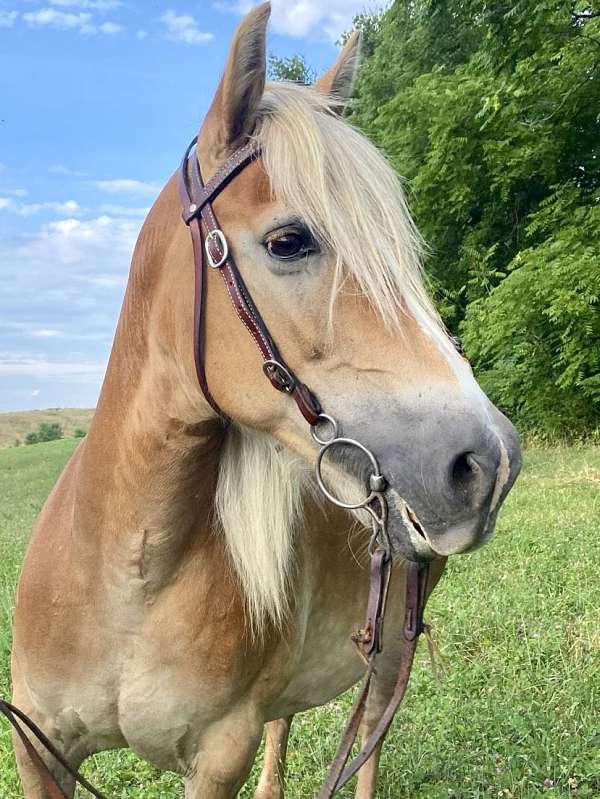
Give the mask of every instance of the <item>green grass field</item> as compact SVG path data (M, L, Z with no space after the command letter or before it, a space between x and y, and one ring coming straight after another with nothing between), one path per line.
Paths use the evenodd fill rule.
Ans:
M427 611L447 667L442 683L434 682L423 642L405 704L394 725L384 751L379 799L424 799L496 797L522 799L537 797L600 797L600 722L598 711L600 684L600 448L586 447L527 451L524 471L502 514L496 538L478 554L453 560ZM9 694L10 618L18 569L33 521L53 483L77 442L65 440L0 452L0 694ZM311 799L337 741L351 697L347 695L332 705L297 718L290 743L287 799ZM103 754L88 761L85 771L110 798L119 799L167 799L184 796L180 779L173 775L162 775L125 752ZM20 798L7 727L0 721L0 798ZM252 780L240 795L246 799L252 796Z

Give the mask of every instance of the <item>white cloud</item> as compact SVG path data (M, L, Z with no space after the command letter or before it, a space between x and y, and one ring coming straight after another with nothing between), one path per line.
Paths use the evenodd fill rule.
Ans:
M115 179L113 180L98 180L92 182L95 187L107 193L116 194L130 194L149 195L156 196L159 191L159 187L153 184L132 179Z
M354 15L365 10L365 0L308 0L272 0L272 10L271 23L275 32L299 38L311 35L321 38L325 37L334 43L341 33L351 28ZM219 8L245 14L257 5L255 0L226 0L215 4Z
M55 174L66 176L80 177L86 175L86 173L82 171L77 171L70 168L61 164L56 164L48 166L48 172Z
M128 274L132 251L142 220L138 218L104 214L92 219L61 219L41 225L34 232L0 237L0 259L4 287L0 295L0 409L28 408L32 390L40 388L46 404L51 406L68 405L90 406L94 404L110 348Z
M0 28L11 28L14 24L18 15L18 12L13 10L9 11L0 10Z
M140 224L140 219L118 219L105 215L89 220L71 218L44 224L35 233L0 238L0 260L5 288L0 295L0 381L4 387L0 397L0 408L26 402L21 391L41 386L45 397L53 397L53 404L68 404L77 396L84 404L95 403L95 393L104 369L129 270L131 255ZM26 339L32 347L26 351L22 344ZM70 389L64 390L59 386L67 383Z
M103 33L110 35L115 34L123 30L122 26L112 22L108 21L99 25L99 30Z
M26 196L28 194L27 190L21 188L15 189L7 189L3 188L1 190L3 194L6 194L11 196L22 197Z
M141 29L139 30L138 30L136 35L139 40L141 40L145 39L148 35L147 31L142 29Z
M119 0L49 0L50 4L61 7L75 7L91 9L102 11L111 10L118 7L122 4Z
M106 266L112 262L118 262L120 268L131 254L139 226L137 222L126 220L116 220L108 216L104 215L94 219L83 221L73 218L51 222L45 226L25 243L17 247L16 254L19 260L24 259L39 263L53 264L55 269L60 266L79 265L84 269L77 273L79 278L89 280L95 272L106 272ZM122 275L122 267L117 273Z
M108 274L98 274L90 277L90 282L94 285L101 288L110 288L125 287L126 283L126 275Z
M101 212L119 217L120 216L142 218L146 216L150 210L150 207L133 207L116 204L102 204L99 209Z
M60 378L85 377L99 378L105 373L105 362L73 361L54 361L36 357L31 357L17 353L8 353L2 352L0 356L0 375L5 376L56 377Z
M59 337L63 335L62 331L54 329L48 328L39 328L30 331L29 335L33 336L35 338L50 338Z
M23 15L24 20L31 26L48 26L58 28L64 30L77 30L82 33L94 33L96 29L94 25L91 23L92 15L84 12L74 13L57 11L51 8L44 8L34 12L28 12Z
M189 44L204 44L214 39L214 34L201 31L198 27L196 20L190 15L178 15L172 10L168 10L160 17L160 21L166 26L166 37L171 40L175 40L182 41Z
M81 212L81 208L73 199L65 202L48 202L33 204L28 204L22 205L19 209L19 214L26 216L46 210L55 212L61 214L70 214L79 215Z
M113 34L121 30L121 26L111 22L105 22L99 25L95 24L92 14L80 11L76 13L59 11L53 8L43 8L36 11L23 14L23 19L31 26L46 26L64 30L74 30L83 34L95 34L99 32L107 34Z
M83 209L73 200L69 200L65 202L48 201L48 202L25 204L16 204L12 198L8 197L0 197L0 210L4 210L9 209L17 212L22 216L29 216L40 212L47 211L53 212L59 214L68 214L77 216L81 214ZM8 193L21 197L28 192L24 190L13 190Z

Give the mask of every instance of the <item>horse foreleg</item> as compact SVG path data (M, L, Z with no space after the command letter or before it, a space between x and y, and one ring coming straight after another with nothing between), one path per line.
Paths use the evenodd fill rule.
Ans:
M185 799L234 799L245 781L251 769L262 736L263 722L251 708L237 708L237 709L225 717L210 725L199 740L197 752L185 778Z
M360 730L362 745L366 742L372 733L392 696L394 688L394 681L390 675L379 674L374 677L369 694L364 718ZM376 795L376 789L378 777L380 756L385 738L385 734L375 748L371 756L358 773L354 799L373 799Z
M283 799L284 793L285 764L289 735L293 716L276 720L266 724L265 729L264 762L259 782L253 799Z
M14 691L13 702L21 710L56 743L57 748L62 752L66 760L74 771L78 769L86 753L82 751L78 735L71 735L68 731L58 728L52 719L43 715L27 702L27 696ZM54 790L46 787L36 767L17 733L13 731L13 743L18 771L25 799L52 799L60 795ZM32 735L28 736L36 750L67 798L73 797L75 786L74 780L66 771L35 739Z

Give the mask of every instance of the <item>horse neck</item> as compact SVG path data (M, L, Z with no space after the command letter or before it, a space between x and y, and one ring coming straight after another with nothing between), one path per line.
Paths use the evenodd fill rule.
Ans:
M193 269L186 267L191 258L190 242L178 219L179 205L173 179L166 187L147 218L135 248L128 285L98 406L78 461L74 522L83 539L94 539L108 556L132 557L131 549L142 548L144 557L160 564L166 573L174 566L190 535L201 526L209 526L224 429L204 401L194 377L192 342Z

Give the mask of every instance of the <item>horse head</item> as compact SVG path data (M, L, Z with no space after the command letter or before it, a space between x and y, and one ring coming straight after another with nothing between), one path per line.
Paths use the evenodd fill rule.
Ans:
M199 137L199 159L206 178L215 173L230 153L251 139L261 155L232 181L213 203L234 258L272 336L297 375L314 391L327 413L342 423L344 434L361 441L375 454L387 479L390 534L394 548L410 559L467 552L489 538L501 503L519 471L520 455L517 431L480 389L466 360L456 351L427 294L421 268L422 243L408 212L401 183L379 150L338 115L351 93L361 48L358 34L351 36L333 67L313 87L265 82L265 39L269 3L254 10L241 24L232 43L225 71ZM293 403L268 388L252 341L227 304L222 288L209 281L206 320L206 368L210 389L220 408L236 422L265 432L312 464L318 451ZM327 459L326 478L352 494L369 465L360 452L341 446Z

